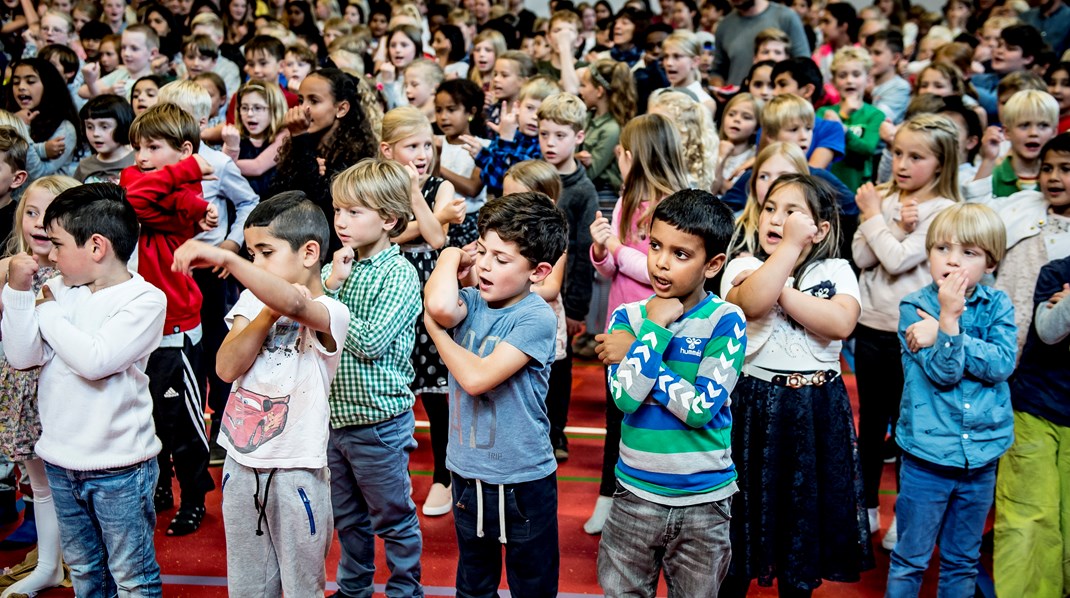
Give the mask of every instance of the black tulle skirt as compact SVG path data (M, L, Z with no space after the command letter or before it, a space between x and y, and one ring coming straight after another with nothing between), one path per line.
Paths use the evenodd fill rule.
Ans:
M745 375L733 392L732 456L738 471L740 492L733 498L731 532L733 555L731 574L747 579L757 578L760 586L770 586L775 578L779 584L806 590L817 588L823 579L841 582L858 581L861 572L874 567L866 510L862 500L862 485L852 411L842 378L820 387L811 386L795 389L779 386Z

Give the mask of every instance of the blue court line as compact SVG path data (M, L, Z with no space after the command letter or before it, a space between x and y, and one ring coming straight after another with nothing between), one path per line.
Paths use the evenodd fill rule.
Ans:
M227 581L225 577L211 576L172 575L163 574L162 580L165 585L209 586L214 587L226 587ZM446 597L452 597L456 595L456 588L450 587L423 586L425 596ZM585 598L603 596L603 594L559 593L559 598ZM338 590L336 582L328 582L326 587L328 591ZM385 584L375 584L375 592L380 593L385 592ZM507 597L511 595L508 590L499 590L499 596Z

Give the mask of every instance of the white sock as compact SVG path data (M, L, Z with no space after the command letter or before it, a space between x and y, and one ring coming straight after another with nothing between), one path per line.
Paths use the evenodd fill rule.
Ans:
M599 496L592 515L583 527L584 531L589 534L594 535L600 534L605 523L609 516L613 501L612 497Z
M45 475L43 463L38 459L23 463L30 475L31 485L34 491L35 519L38 537L38 564L31 574L8 587L0 596L6 598L12 594L32 594L45 589L57 586L64 578L61 554L58 520L53 500Z

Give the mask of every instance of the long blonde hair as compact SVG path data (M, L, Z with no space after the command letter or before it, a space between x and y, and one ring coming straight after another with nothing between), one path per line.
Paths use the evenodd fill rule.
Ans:
M681 140L683 155L688 172L699 189L710 190L716 178L716 157L719 145L709 111L701 104L683 92L675 91L665 91L652 98L649 111L666 115L677 127Z
M962 201L958 177L958 129L954 122L945 116L933 114L919 114L909 119L902 124L897 133L907 130L919 133L925 138L927 149L933 153L940 165L933 190L939 196L958 202ZM878 188L887 191L886 195L898 194L901 190L894 179Z
M14 227L11 235L8 239L5 249L5 256L10 256L19 253L25 253L29 252L29 246L22 233L23 218L26 207L26 197L32 190L41 189L51 194L55 197L64 191L81 185L82 183L71 177L59 175L51 175L37 179L24 188L15 211Z
M624 244L631 240L633 223L637 229L647 228L655 207L660 200L674 192L689 188L688 175L684 162L681 142L675 126L667 117L659 114L645 114L634 119L621 131L620 142L622 150L632 152L632 165L622 185L619 237ZM648 204L644 212L636 217L644 201Z
M434 134L427 116L420 109L410 105L396 107L385 114L382 121L380 140L380 157L386 159L381 148L383 144L392 146L404 139L418 134L425 133L430 137ZM435 163L435 152L431 152L428 164L427 172L433 171Z
M727 253L730 259L744 251L755 255L759 248L757 235L762 203L757 196L756 184L761 167L768 161L776 156L783 156L799 174L810 174L809 168L804 154L799 146L793 143L781 142L772 142L758 153L751 171L751 176L748 182L748 197L742 213L737 221L735 231Z

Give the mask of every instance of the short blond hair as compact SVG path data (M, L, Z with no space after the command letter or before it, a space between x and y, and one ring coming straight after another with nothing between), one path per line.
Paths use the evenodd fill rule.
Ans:
M411 72L412 76L423 79L431 84L432 88L436 88L442 83L445 78L445 74L441 66L436 62L423 58L418 58L410 63L404 70L407 78ZM422 73L423 77L416 73Z
M1004 222L997 213L986 205L973 203L959 203L942 210L935 218L927 231L926 242L926 251L930 252L937 243L954 242L963 245L977 246L984 250L988 267L993 267L999 264L1006 252L1006 230Z
M552 14L549 20L549 28L552 28L554 23L560 21L573 25L577 30L578 33L582 28L582 21L575 11L569 10L558 10Z
M548 120L560 125L570 126L576 133L585 130L588 115L586 105L577 97L571 94L563 93L558 93L547 98L538 108L537 117L539 121Z
M765 43L774 42L782 43L790 45L791 40L787 33L780 29L775 27L772 27L761 30L755 39L755 48L758 49Z
M834 73L849 62L859 62L868 75L873 66L873 61L868 51L861 47L845 46L836 51L831 62L831 72Z
M801 97L794 94L782 94L776 96L763 107L761 115L761 123L763 131L763 138L772 139L776 137L782 129L795 122L800 122L805 125L814 126L815 114L813 105Z
M410 177L404 167L394 161L374 158L366 158L338 174L334 179L331 186L333 205L340 208L360 207L376 211L384 220L397 219L397 223L387 234L392 238L399 236L405 229L411 216Z
M1002 107L1001 114L1004 124L1008 126L1014 126L1019 123L1033 120L1047 123L1054 128L1058 125L1059 111L1058 102L1047 91L1023 90L1015 93Z
M545 76L535 76L523 84L518 95L518 100L523 101L527 99L542 101L553 95L562 93L563 90L559 83Z
M174 103L166 102L161 98L160 103L150 108L136 118L130 126L129 135L129 141L135 149L140 147L142 141L153 140L161 140L176 150L180 150L185 142L190 142L195 153L199 148L200 142L200 128L198 124L188 112ZM197 88L207 97L209 93L192 81L185 81Z
M193 80L177 80L163 86L159 91L159 102L175 104L189 113L198 124L211 117L211 96L207 91Z
M665 50L670 45L675 45L685 54L692 57L698 57L701 53L701 48L699 39L694 32L683 30L675 31L663 40L662 46Z
M526 160L517 163L510 167L504 176L510 178L530 191L543 193L555 201L559 199L562 189L561 177L556 168L544 160Z
M202 12L194 17L191 23L191 31L200 26L208 27L211 30L218 36L222 36L225 34L223 21L216 15L210 12Z

